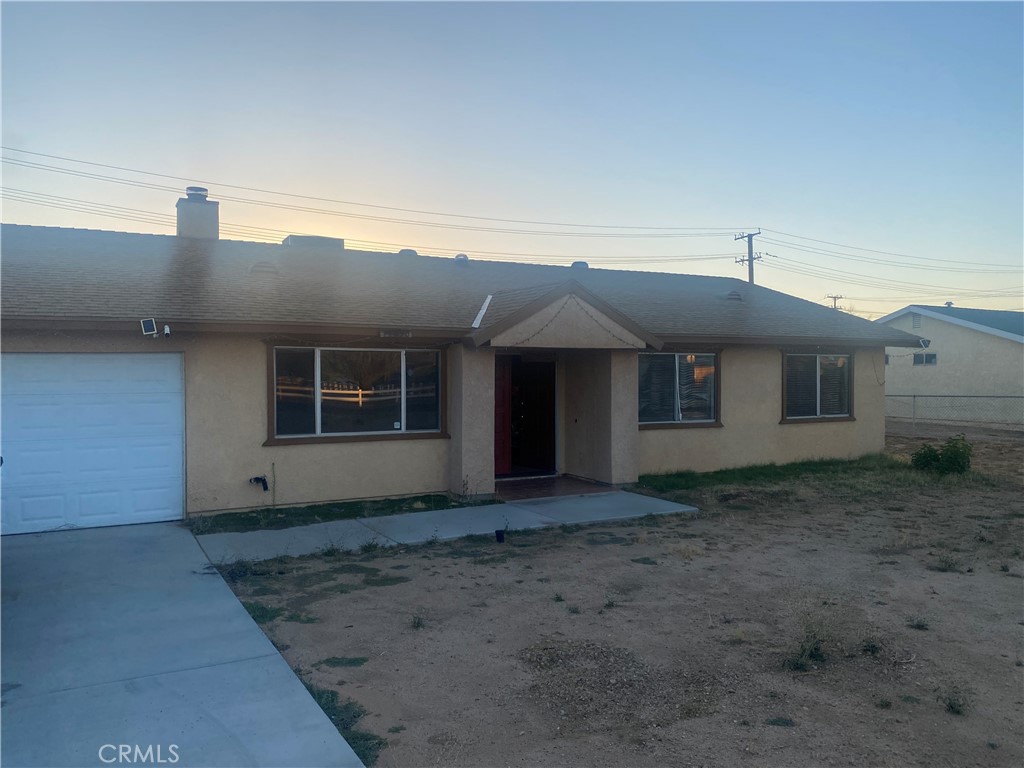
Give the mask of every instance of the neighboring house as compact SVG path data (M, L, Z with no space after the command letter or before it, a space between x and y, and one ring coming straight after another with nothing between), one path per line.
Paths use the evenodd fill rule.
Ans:
M471 497L492 495L501 476L562 473L611 484L633 483L641 473L719 468L827 457L851 458L884 448L883 351L886 345L918 346L918 338L771 290L726 278L503 263L346 250L340 239L289 237L281 245L217 240L217 204L194 189L179 202L178 237L9 225L2 232L3 531L13 532L174 519L197 512L439 492Z
M929 421L997 424L1019 428L1024 426L1024 312L940 306L911 305L876 320L887 327L912 333L927 340L927 346L915 350L887 348L886 390L889 416Z

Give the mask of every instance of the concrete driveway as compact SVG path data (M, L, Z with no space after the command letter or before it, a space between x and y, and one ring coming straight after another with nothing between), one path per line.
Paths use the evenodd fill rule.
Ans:
M362 766L358 759L210 564L191 534L176 524L153 524L4 537L0 542L2 553L2 754L4 766L94 766L134 764L227 767L236 766ZM123 759L126 744L131 759Z

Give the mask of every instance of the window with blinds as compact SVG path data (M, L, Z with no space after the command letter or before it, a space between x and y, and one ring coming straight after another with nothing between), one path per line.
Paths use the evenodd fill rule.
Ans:
M785 418L790 419L833 417L847 417L852 415L850 388L851 355L796 354L784 354Z

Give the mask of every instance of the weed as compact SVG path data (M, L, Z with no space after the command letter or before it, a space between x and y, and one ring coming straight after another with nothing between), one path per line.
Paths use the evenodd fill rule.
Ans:
M337 545L332 544L321 549L319 554L323 557L333 558L338 556L343 552Z
M959 557L951 553L943 553L937 558L936 562L928 566L929 570L941 572L953 572L958 573L962 572L963 562Z
M882 650L881 642L874 638L867 638L862 642L861 649L862 653L873 656L877 656Z
M256 575L257 571L253 562L249 560L240 559L219 568L221 575L230 583L234 583Z
M368 657L330 657L318 663L334 668L349 667L358 667L363 665L370 660Z
M612 598L608 598L602 607L605 609L610 609L615 608L617 604Z
M284 608L271 607L258 602L242 602L243 605L249 613L252 618L259 624L266 624L278 618L285 612Z
M411 619L410 624L411 629L415 630L419 630L425 628L425 622L423 618L417 615L413 615Z
M354 726L366 713L365 708L350 699L339 703L337 692L303 681L308 691L360 759L368 768L375 763L381 750L387 746L387 740L369 732L356 730Z
M568 613L576 615L580 613L581 611L580 607L575 605L568 606Z
M556 602L564 602L564 598L562 594L557 592L553 595L553 600Z
M1001 572L1008 573L1010 570L1010 565L1007 563L1001 563L999 567Z
M380 573L380 569L353 563L347 563L330 568L330 572L334 574L356 574L373 576Z
M796 725L795 721L788 717L774 717L764 721L768 725L782 727L793 727Z
M305 624L317 623L319 620L317 617L305 615L293 610L288 615L284 617L283 621Z
M631 560L631 562L640 564L656 566L657 562L651 558L644 556L646 557L635 558Z
M375 539L362 543L359 550L363 554L375 554L380 552L383 548L381 544Z
M370 587L391 586L410 581L410 577L401 576L375 575L366 575L363 580L363 586Z
M890 699L886 698L881 698L876 702L876 706L880 709L887 710L892 708L893 703Z
M918 615L906 617L906 626L920 631L927 631L930 627L929 621L925 617Z
M560 531L565 534L570 534L578 532L583 530L584 526L580 524L563 524L558 527Z
M744 484L759 485L784 483L814 475L851 475L884 471L907 472L906 464L880 453L851 461L835 459L797 462L781 465L773 464L757 465L734 469L720 470L706 473L684 472L661 475L644 475L639 478L638 485L661 493L684 490L693 490L718 486Z
M917 697L912 695L904 695L899 697L901 702L912 704L919 704L921 700Z
M398 725L387 728L388 733L396 734L406 730L406 726L402 725Z
M964 715L973 706L973 691L965 685L958 683L949 683L937 691L937 698L939 702L943 704L947 712L957 715Z

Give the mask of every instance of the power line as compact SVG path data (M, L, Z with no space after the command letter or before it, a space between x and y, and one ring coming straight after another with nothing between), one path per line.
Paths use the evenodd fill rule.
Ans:
M114 170L182 181L205 184L218 187L291 197L301 199L427 215L452 217L484 221L550 226L559 226L583 228L613 229L660 230L670 231L687 230L728 230L724 234L735 231L736 227L681 227L581 224L558 222L512 219L440 212L396 207L327 198L210 181L101 163L4 146L0 146L2 150Z
M472 231L520 235L609 239L676 239L696 237L728 237L732 232L674 233L646 233L628 234L622 233L564 232L545 230L528 230L440 223L352 213L312 207L218 194L218 200L313 214L414 226L428 227L449 230ZM125 179L9 158L0 158L2 162L25 168L162 191L180 192L178 188L146 182Z
M942 261L950 263L964 263L960 261L939 259L932 257L925 257L860 247L824 240L817 239L771 229L764 227L764 232L772 232L775 234L829 245L856 250L917 260L934 261Z
M847 259L866 263L870 263L909 269L954 272L987 273L1015 273L1023 271L1019 268L983 269L977 269L973 267L941 267L911 264L903 264L889 260L878 259L805 246L771 238L764 238L764 242L809 253ZM976 266L1005 267L1005 265L994 263L977 263ZM937 260L946 263L953 263L964 264L964 262L947 262L943 260Z
M175 215L35 192L7 187L2 190L3 197L13 201L53 208L157 225L173 229L175 225ZM673 256L636 257L588 256L588 261L596 263L628 264L640 261L647 263L668 263L733 259L737 253L711 253ZM221 229L228 233L260 238L268 242L280 242L281 236L309 234L295 231L221 222ZM573 261L579 258L578 254L547 254L473 250L477 255L556 259L566 261ZM393 243L345 238L348 245L361 244L399 248L411 247L409 243ZM453 255L461 250L437 246L414 245L415 249L430 252L447 252Z
M848 276L839 278L848 283L887 290L904 290L916 288L932 288L942 291L943 295L959 290L945 286L939 286L892 281L888 283L882 281L863 279L865 276L858 276L854 273L843 273L837 270L817 270L812 267L802 269L790 267L780 264L768 263L772 268L803 276L812 277L835 282L837 274L842 275L854 274L853 278ZM1017 295L1012 288L986 290L975 295L981 295L995 297L1004 297ZM782 261L795 261L787 258Z

